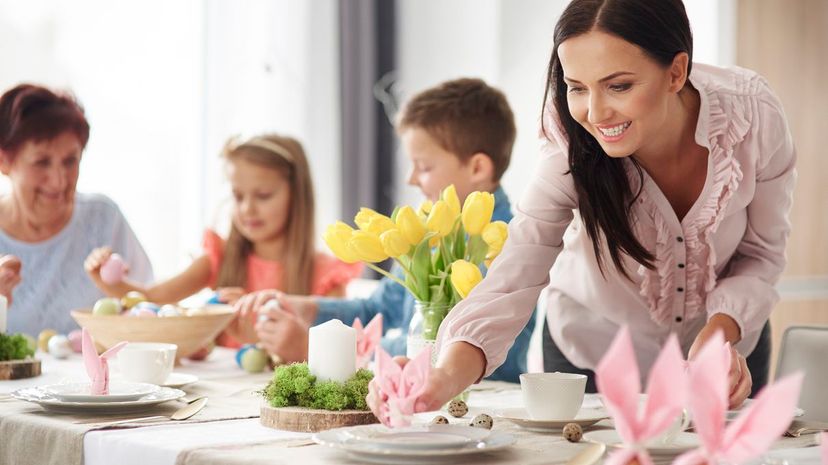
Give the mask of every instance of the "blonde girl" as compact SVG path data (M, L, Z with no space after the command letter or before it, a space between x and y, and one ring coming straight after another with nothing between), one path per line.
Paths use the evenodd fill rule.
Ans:
M225 240L212 230L206 230L204 237L204 253L182 272L168 280L145 287L126 279L114 284L106 284L101 278L100 269L113 252L107 246L94 250L86 260L85 267L92 280L107 295L121 297L130 291L140 291L150 301L160 304L176 302L206 287L217 290L219 300L232 304L244 293L275 287L291 294L341 296L348 281L360 273L359 265L348 265L315 250L313 189L308 162L301 144L293 138L268 133L241 142L232 138L221 153L227 164L227 174L232 188L233 202L231 231ZM256 340L252 321L241 321L236 319L219 338L220 345L234 346Z

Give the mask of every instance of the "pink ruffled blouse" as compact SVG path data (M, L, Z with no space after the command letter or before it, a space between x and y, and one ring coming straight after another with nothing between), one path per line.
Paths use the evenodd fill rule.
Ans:
M634 231L641 244L655 254L655 269L649 270L624 255L631 281L619 273L608 259L605 279L600 272L586 230L580 227L576 189L568 170L568 143L551 106L545 115L545 126L553 141L543 138L539 169L516 208L517 212L509 227L509 239L482 283L447 316L438 335L443 346L461 340L480 348L487 358L486 377L504 361L510 345L530 316L539 296L546 309L552 338L570 362L581 368L594 369L622 323L630 325L643 379L670 332L677 333L685 353L708 318L717 312L731 316L741 328L742 339L736 347L745 356L755 348L762 327L779 298L774 287L785 265L785 246L790 230L789 215L795 179L795 152L781 104L762 76L741 68L725 69L694 63L689 82L699 91L701 102L695 137L696 142L709 150L707 177L700 196L681 222L657 185L645 172L642 194L633 208ZM638 191L638 175L626 159L633 191Z

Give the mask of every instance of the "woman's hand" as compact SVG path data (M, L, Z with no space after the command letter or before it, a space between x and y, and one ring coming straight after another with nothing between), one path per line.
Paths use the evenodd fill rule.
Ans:
M0 295L5 296L11 305L12 299L12 291L21 281L21 276L20 272L22 265L19 259L12 255L0 255Z
M688 359L693 359L705 344L719 331L723 333L725 340L731 343L731 365L729 373L729 408L738 408L750 394L752 387L752 378L744 357L732 347L740 340L740 330L734 319L728 316L720 313L712 316L708 322L702 329L697 336L689 351Z
M438 410L458 394L454 392L452 379L440 368L433 368L429 373L428 381L425 389L415 402L414 413L433 411ZM367 404L377 418L386 426L390 426L390 414L387 402L389 397L379 386L376 377L369 382L369 392L366 398ZM403 368L410 360L405 357L398 357L393 358Z

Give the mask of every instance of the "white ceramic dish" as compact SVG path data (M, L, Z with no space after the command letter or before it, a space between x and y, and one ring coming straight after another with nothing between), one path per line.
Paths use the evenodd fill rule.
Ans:
M390 429L382 427L347 430L344 434L348 443L383 449L402 449L423 450L459 448L474 446L487 438L491 434L489 430L458 425L417 425L404 428Z
M184 373L178 373L174 372L170 374L162 385L162 386L166 387L175 388L179 388L183 386L197 382L199 378L195 375Z
M680 432L676 436L672 444L667 445L649 446L646 448L650 455L657 456L675 456L700 446L700 442L697 434L686 432ZM622 441L616 430L612 429L590 431L584 434L584 439L597 442L605 443L608 447L615 448L621 447Z
M494 411L495 416L512 422L521 427L529 430L546 432L553 431L560 431L567 423L575 423L584 428L591 426L600 421L609 418L608 413L602 408L582 408L574 418L562 420L537 420L530 418L525 408L508 408Z
M742 405L737 409L727 411L727 415L726 417L728 421L735 420L741 412L743 410L749 406L753 401L753 399L746 399ZM794 410L794 417L800 417L804 415L805 411L797 406Z
M136 400L117 402L78 402L64 401L57 398L52 394L36 387L16 390L11 393L14 398L35 403L50 411L65 413L98 414L112 414L136 411L144 411L151 406L181 398L186 394L181 390L163 387L150 394L144 396Z
M39 387L41 390L50 394L57 399L67 402L98 402L103 403L120 402L136 400L159 390L159 386L153 384L141 383L119 382L115 381L110 383L109 389L109 393L105 395L95 395L91 394L91 382L83 382L47 385Z
M453 440L440 446L432 444L425 446L426 442L420 441L417 447L400 447L396 440L387 441L391 436L406 433L408 429L391 430L382 426L368 425L334 429L316 433L312 438L317 443L343 451L363 463L371 463L405 465L416 465L430 463L457 463L459 457L505 449L515 444L515 439L512 435L457 425L431 425L445 428L438 428L433 431L445 430L469 438L479 437L483 434L484 438L478 441L472 440L458 446ZM422 427L416 427L411 431L422 432ZM356 438L369 438L368 442L353 439ZM391 446L381 444L389 441ZM470 430L478 430L481 432L474 432ZM466 433L460 432L467 429Z

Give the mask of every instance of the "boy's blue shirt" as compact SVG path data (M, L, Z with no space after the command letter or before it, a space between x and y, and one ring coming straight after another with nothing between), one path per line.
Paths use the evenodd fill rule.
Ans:
M383 314L383 329L384 333L393 328L399 328L402 333L392 337L384 336L381 344L392 356L406 354L406 338L409 325L414 313L415 299L404 287L388 278L383 278L371 296L366 299L347 299L325 298L320 299L318 305L318 313L315 325L333 319L338 319L350 326L358 316L365 325L378 313ZM535 319L533 315L516 339L507 356L505 362L487 379L515 382L519 382L519 374L527 372L527 356L529 341L535 325ZM513 217L509 200L502 188L498 188L494 193L495 199L495 206L492 216L492 221L503 221L508 223ZM391 271L396 275L402 277L402 271L397 267Z

